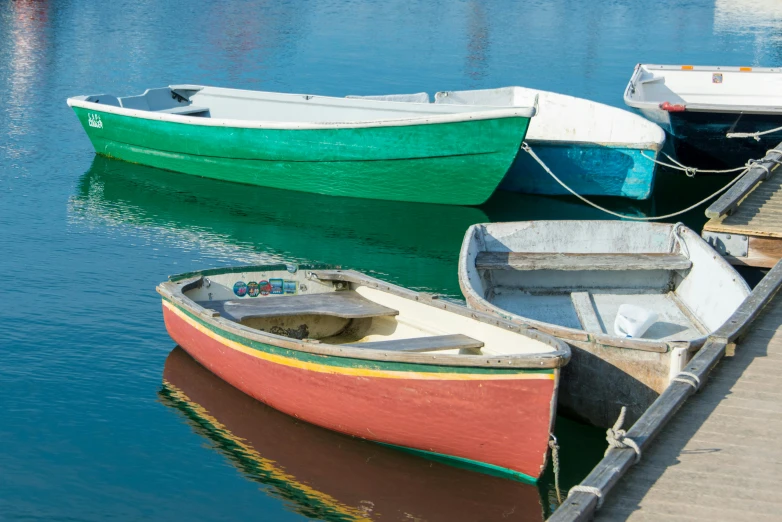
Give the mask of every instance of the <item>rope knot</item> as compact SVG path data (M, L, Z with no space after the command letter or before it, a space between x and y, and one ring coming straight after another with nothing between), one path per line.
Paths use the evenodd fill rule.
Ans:
M627 437L627 431L621 428L621 427L624 422L626 414L626 407L622 406L619 416L614 426L606 431L606 439L609 446L606 450L604 456L607 456L612 449L623 449L630 448L634 450L636 454L635 463L639 462L641 457L641 450L635 441Z
M699 377L695 373L685 371L681 371L670 381L675 382L680 382L692 386L697 392L700 387L701 382Z
M597 509L601 509L604 500L603 493L599 488L590 486L580 485L576 485L570 489L568 494L568 498L574 493L580 492L595 495L597 498Z

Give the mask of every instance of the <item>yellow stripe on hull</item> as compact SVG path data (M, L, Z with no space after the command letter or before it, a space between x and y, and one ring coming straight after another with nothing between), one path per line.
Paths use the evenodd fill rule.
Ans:
M521 380L525 379L544 380L555 380L555 373L533 373L523 372L504 374L437 373L429 372L401 371L382 370L362 368L349 368L326 365L268 353L258 350L223 337L190 317L176 306L164 300L162 305L183 320L194 329L218 342L224 346L251 356L277 364L314 372L361 377L396 379L447 380L451 381L462 380L478 381L499 380Z

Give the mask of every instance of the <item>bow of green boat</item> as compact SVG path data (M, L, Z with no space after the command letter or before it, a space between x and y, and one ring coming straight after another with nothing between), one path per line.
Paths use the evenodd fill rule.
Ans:
M106 94L70 97L68 103L78 116L97 153L140 164L228 181L331 195L446 204L475 205L483 203L493 193L514 160L535 111L534 100L510 96L504 105L470 105L430 102L427 94L370 97L352 96L344 98L263 92L192 85L175 85L145 91L142 95L121 97Z

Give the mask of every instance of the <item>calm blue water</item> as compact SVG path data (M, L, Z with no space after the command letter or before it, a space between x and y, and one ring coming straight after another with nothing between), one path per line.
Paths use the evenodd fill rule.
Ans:
M573 200L499 194L483 207L445 209L332 198L220 184L98 158L64 100L70 95L108 92L123 95L173 83L199 83L257 89L340 95L464 89L519 84L558 91L618 105L635 62L776 66L782 57L782 13L776 0L564 1L325 1L193 2L3 2L0 6L0 274L4 279L0 317L0 520L301 520L305 519L540 520L553 501L550 474L537 490L448 468L305 427L230 393L175 351L163 327L155 285L169 274L208 266L277 260L341 263L413 287L457 296L456 258L463 231L471 223L488 220L603 217ZM665 173L651 203L603 202L628 213L660 213L681 208L718 187L725 180L689 180ZM603 453L602 433L560 419L564 486L577 483ZM695 228L703 223L699 209L684 219ZM176 389L162 386L163 366Z

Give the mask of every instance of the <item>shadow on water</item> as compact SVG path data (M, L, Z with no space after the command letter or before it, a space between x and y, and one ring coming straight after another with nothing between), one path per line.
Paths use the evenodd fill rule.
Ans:
M218 378L177 346L166 359L159 398L166 405L179 410L194 431L209 440L212 448L220 452L248 478L263 485L262 491L285 501L288 508L309 517L330 521L377 520L466 521L524 521L543 520L543 508L538 490L535 486L457 468L320 428L281 413L252 399Z
M334 264L363 271L402 285L460 296L456 275L459 248L466 229L472 224L488 221L487 213L477 208L345 198L227 183L174 173L96 156L90 168L80 179L77 193L70 201L71 218L102 224L125 225L154 231L182 248L206 247L222 257L249 263L285 262Z

